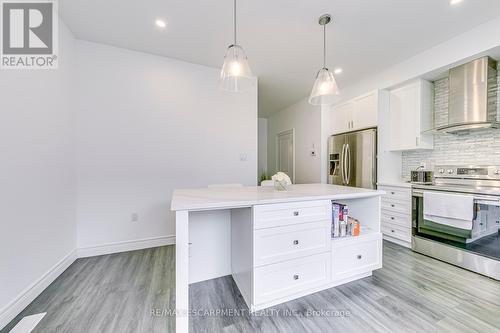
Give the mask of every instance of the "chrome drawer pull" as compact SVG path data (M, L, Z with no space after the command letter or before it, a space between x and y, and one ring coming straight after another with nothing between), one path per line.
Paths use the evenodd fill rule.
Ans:
M294 245L298 245L299 243L299 241L298 240L294 240L293 243Z
M293 214L294 216L298 216L299 214L299 212L298 211L294 211Z
M357 255L357 259L361 259L362 257L362 255Z
M293 278L294 280L298 280L299 278L299 276L298 275L294 275Z

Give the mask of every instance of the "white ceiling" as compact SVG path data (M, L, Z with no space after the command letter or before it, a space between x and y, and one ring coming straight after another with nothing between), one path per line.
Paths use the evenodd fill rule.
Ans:
M259 116L266 116L299 100L309 94L316 73L322 62L322 30L316 20L323 13L332 13L334 22L328 26L328 68L342 67L345 71L337 77L340 89L379 71L500 15L500 0L466 0L458 6L450 6L448 0L238 0L238 40L246 51L253 71L259 78ZM232 42L232 0L147 0L60 0L63 19L78 38L174 58L220 68L226 47ZM164 18L168 23L165 31L158 30L153 23L158 18Z

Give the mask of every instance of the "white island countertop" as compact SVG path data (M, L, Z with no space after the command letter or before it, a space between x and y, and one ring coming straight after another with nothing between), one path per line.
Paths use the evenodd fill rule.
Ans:
M301 184L288 186L287 191L278 191L271 187L250 186L246 187L217 187L193 189L182 189L174 191L171 204L171 211L188 211L246 207L262 204L267 204L299 201L320 200L326 199L331 200L363 198L384 195L384 191L325 184Z

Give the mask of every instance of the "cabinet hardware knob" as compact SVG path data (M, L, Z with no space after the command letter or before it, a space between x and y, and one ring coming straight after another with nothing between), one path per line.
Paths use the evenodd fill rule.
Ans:
M396 230L391 230L392 233L396 232L394 231Z
M293 243L294 245L298 245L299 243L299 241L298 240L294 240Z
M394 193L396 192L391 192L392 195L396 194Z
M294 211L293 214L294 216L298 216L299 214L299 212L298 211Z
M361 259L362 257L362 255L357 255L357 259Z
M294 280L298 280L299 279L299 275L294 275L293 278Z
M394 217L390 217L391 221L392 220L396 219Z
M391 207L395 207L395 205L393 204L391 204Z

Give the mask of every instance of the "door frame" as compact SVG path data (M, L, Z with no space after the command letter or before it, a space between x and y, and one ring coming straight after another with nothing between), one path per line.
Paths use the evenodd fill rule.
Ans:
M280 132L276 134L275 141L276 156L275 161L275 167L276 171L279 171L278 169L279 161L279 137L283 135L293 134L292 135L292 152L293 156L292 159L293 175L291 175L291 180L294 185L295 183L295 172L296 174L295 166L296 168L295 158L296 154L295 149L295 128L291 128L291 129Z

